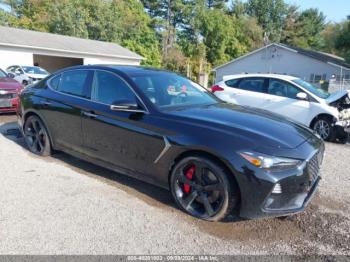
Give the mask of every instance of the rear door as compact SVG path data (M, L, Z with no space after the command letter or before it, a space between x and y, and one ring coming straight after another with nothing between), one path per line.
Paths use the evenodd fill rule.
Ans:
M256 107L257 108L261 108L264 104L266 100L266 91L268 82L268 78L258 77L246 77L248 78L243 78L239 81L238 85L238 89L236 88L235 100L236 100L238 104L246 106Z
M310 102L306 100L299 100L296 96L299 92L303 92L300 88L286 81L278 79L270 78L266 96L266 102L263 108L265 109L292 119L297 122L307 125L309 120L309 116L311 112Z
M51 90L50 95L45 97L41 102L41 111L44 116L45 120L55 144L76 151L82 151L83 138L82 133L81 122L82 108L85 108L89 98L93 74L93 70L87 70L77 69L64 72L54 77L48 81L48 85Z

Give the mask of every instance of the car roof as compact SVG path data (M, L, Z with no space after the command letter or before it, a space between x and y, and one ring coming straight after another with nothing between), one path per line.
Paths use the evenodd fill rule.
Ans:
M243 77L247 78L248 77L260 77L271 78L275 78L283 80L289 80L289 81L293 80L298 79L297 77L288 75L274 74L266 74L256 73L254 74L241 74L229 75L223 76L223 80L225 81L231 79L243 78Z
M140 66L124 65L103 64L95 64L91 65L81 65L64 68L56 72L62 72L67 70L76 69L108 69L106 68L114 69L121 72L125 73L127 75L132 75L156 73L162 72L175 73L173 72L161 69L149 67Z

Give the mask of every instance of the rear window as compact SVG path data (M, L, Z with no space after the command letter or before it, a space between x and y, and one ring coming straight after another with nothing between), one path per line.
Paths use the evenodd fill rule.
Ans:
M63 93L81 97L86 97L87 91L87 89L90 83L91 79L91 71L87 70L73 70L75 71L70 71L62 73L60 81L57 90Z
M224 83L228 86L231 87L238 87L238 83L240 79L230 79L232 80L228 80Z
M50 87L56 90L58 90L58 88L60 81L61 75L57 75L59 76L56 76L50 80Z

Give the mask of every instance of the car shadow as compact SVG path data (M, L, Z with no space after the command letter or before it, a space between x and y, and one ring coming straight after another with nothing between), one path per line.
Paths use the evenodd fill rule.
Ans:
M133 178L110 170L93 164L89 162L77 158L60 151L55 153L50 157L46 159L49 161L61 161L63 164L79 173L98 179L102 179L105 183L116 186L129 193L133 194L132 189L138 193L134 195L144 200L149 204L159 206L159 204L163 204L170 207L177 208L172 198L171 193L167 190ZM7 123L0 123L0 133L6 138L14 142L23 148L29 151L26 145L23 137L18 127L17 122L9 122ZM146 199L143 195L147 196L152 199L160 203L152 203L151 203L150 199Z

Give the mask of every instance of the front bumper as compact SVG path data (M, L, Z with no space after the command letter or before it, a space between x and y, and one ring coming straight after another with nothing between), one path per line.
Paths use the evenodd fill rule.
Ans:
M309 155L301 166L296 169L286 171L274 172L269 172L253 167L243 167L240 175L236 176L241 190L241 199L240 216L251 219L267 217L274 217L283 216L303 211L313 197L321 179L319 169L323 159L324 151L324 144L321 141L317 147L304 144L300 150L310 150Z
M336 122L335 124L336 128L340 129L346 132L346 133L350 133L350 119L348 120L341 120Z
M0 112L16 112L19 100L18 95L15 93L7 93L5 94L0 94Z

